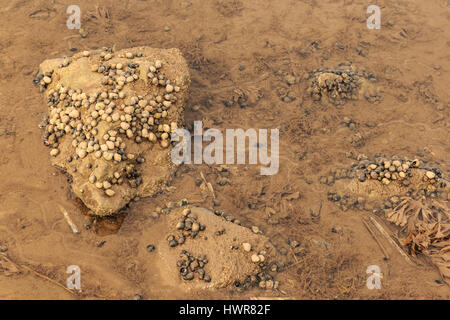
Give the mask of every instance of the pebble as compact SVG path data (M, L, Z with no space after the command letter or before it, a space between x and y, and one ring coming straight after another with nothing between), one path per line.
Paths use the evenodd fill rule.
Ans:
M46 76L44 76L43 80L45 84L49 84L53 81L52 80L50 77Z
M184 280L190 280L194 279L194 273L192 272L187 273L184 277Z
M396 167L400 167L402 165L400 161L396 160L395 160L391 163Z
M437 176L436 175L435 173L431 171L427 171L426 173L426 177L429 179L433 179Z
M169 241L169 246L172 247L176 247L178 245L178 241L174 239L173 239Z
M244 243L242 244L244 251L249 252L251 251L251 244L249 243Z
M251 257L251 259L253 263L256 263L260 262L260 256L256 254L253 254Z
M114 142L110 141L106 141L106 143L105 143L107 147L109 150L113 150L115 147Z
M174 88L172 85L168 84L167 86L166 84L166 92L170 93L173 92Z
M252 226L251 229L253 233L258 234L260 231L258 227L256 226Z
M183 230L185 228L185 224L184 221L179 221L176 227L177 230Z
M85 158L87 154L86 150L82 149L79 149L77 152L77 154L81 160L82 159Z
M156 249L155 245L150 244L150 246L149 244L146 248L148 252L152 252Z
M73 110L69 113L69 117L74 118L78 118L79 116L79 111L77 110Z
M114 196L115 194L115 192L111 189L107 189L106 191L105 189L105 194L109 196L110 197Z
M195 222L193 223L191 228L192 232L198 232L200 230L200 226L199 223Z
M54 149L51 150L50 153L51 156L56 157L59 153L59 149L54 148Z
M97 179L95 175L91 175L89 178L89 182L93 184L94 183L95 183Z

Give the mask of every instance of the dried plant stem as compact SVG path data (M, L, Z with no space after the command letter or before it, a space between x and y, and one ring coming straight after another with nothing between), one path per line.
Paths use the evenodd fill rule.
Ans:
M414 265L414 264L411 260L407 255L398 245L385 230L373 217L369 217L369 218L372 223L380 232L395 249L402 255L409 264Z
M389 260L390 258L388 253L386 249L382 244L378 238L375 233L371 228L367 222L363 218L362 221L364 225L372 237L378 245L383 253L385 257L386 260Z

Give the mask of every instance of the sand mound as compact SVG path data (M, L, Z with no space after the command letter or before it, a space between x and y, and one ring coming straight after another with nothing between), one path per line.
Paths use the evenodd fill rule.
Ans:
M321 180L322 183L333 184L333 189L328 194L328 200L339 203L340 207L345 210L353 206L370 209L383 207L390 208L398 203L401 196L408 196L415 197L428 196L448 200L450 193L450 187L447 180L443 176L441 171L437 168L424 167L418 159L412 160L406 159L377 157L371 160L367 159L362 159L351 167L346 169L333 171L329 177Z
M178 209L167 216L168 239L162 239L157 246L160 257L158 264L160 273L169 283L186 286L191 289L210 288L220 288L238 284L243 286L253 281L256 286L263 275L265 268L274 261L275 249L265 236L255 233L247 228L228 221L205 208L193 207L189 209ZM190 265L186 266L187 255L192 257ZM198 224L199 228L192 226Z
M52 148L50 152L52 165L64 169L72 178L72 190L95 215L107 215L114 214L136 196L151 196L158 192L170 180L173 170L173 165L170 159L171 145L169 135L184 122L184 108L190 82L187 64L178 49L157 49L146 47L137 47L116 52L110 49L79 53L70 58L47 60L41 63L39 77L35 80L45 92L48 108L48 117L41 125L45 128L44 143Z
M376 80L374 74L368 74L363 70L356 70L354 66L350 63L340 63L334 68L323 68L312 71L309 75L310 81L310 86L307 91L314 101L319 101L326 105L332 105L339 106L350 100L357 100L364 97L370 102L377 102L381 100L379 90L372 81Z

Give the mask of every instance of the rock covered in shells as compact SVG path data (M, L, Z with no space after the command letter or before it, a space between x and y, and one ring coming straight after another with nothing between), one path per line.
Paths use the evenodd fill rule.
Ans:
M165 216L164 222L171 231L167 238L161 239L158 246L160 255L155 267L165 279L181 280L180 285L187 285L191 288L221 288L233 286L237 288L244 288L255 285L263 279L277 257L277 251L266 237L260 234L256 234L250 229L229 221L207 209L198 207L176 208ZM202 230L193 238L191 234L192 226L189 221L193 223L198 222ZM252 261L252 254L257 254L257 261ZM170 246L170 241L176 241L178 245ZM225 232L216 233L220 230Z
M43 134L44 144L50 147L51 161L53 165L63 169L72 176L72 190L95 215L110 215L118 211L136 196L151 196L158 192L171 178L174 166L170 158L171 147L170 134L184 123L184 109L190 82L187 64L178 49L157 49L146 47L136 47L115 52L110 48L94 51L87 51L76 54L71 58L47 60L42 63L35 83L45 92L48 109L48 116Z
M421 197L437 197L447 200L450 188L447 180L439 168L425 166L421 160L395 157L390 158L382 156L376 156L372 159L362 156L348 168L335 169L330 172L328 177L322 176L319 183L333 185L333 190L328 191L328 200L338 203L342 210L346 210L353 207L371 210L377 208L389 208L395 205L395 199L400 196Z

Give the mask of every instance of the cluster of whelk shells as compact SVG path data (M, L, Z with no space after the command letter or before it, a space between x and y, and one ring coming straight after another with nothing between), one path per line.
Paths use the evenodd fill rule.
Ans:
M47 93L48 105L51 109L48 118L44 134L45 144L51 147L50 155L55 157L60 153L58 139L67 134L73 138L72 145L75 150L74 157L69 157L68 162L77 159L83 159L92 153L96 159L103 158L108 161L113 161L117 164L123 161L135 159L135 155L126 151L126 141L122 136L132 139L138 144L147 141L160 144L164 149L170 145L170 134L178 128L176 121L171 123L167 120L169 108L177 101L176 93L181 89L163 76L162 72L162 62L157 60L150 64L147 76L151 84L162 89L155 92L152 97L132 96L125 103L126 95L123 90L124 86L139 79L138 63L129 62L125 65L121 63L111 64L105 63L113 57L113 50L109 49L99 55L102 60L100 65L93 65L91 71L103 74L102 85L108 87L103 91L89 95L78 89L73 89L65 87L59 83ZM123 182L122 174L116 170L112 179L99 182L94 174L89 177L89 182L95 184L97 188L104 189L106 195L112 196L116 193L111 188L111 184ZM51 77L53 71L40 76L38 82L44 90L52 81ZM111 123L111 128L103 136L98 137L99 131L97 127L102 120ZM139 176L134 169L134 164L125 166L129 179ZM126 52L124 57L131 60L136 56L141 57L143 53ZM90 57L90 51L84 51L81 56ZM60 67L68 67L68 63L63 63ZM144 162L143 158L137 158L139 163Z
M206 226L197 221L197 215L192 212L190 208L187 208L183 210L181 218L177 224L176 229L180 231L177 239L173 234L172 234L167 237L168 242L170 247L175 247L180 244L180 245L184 243L188 237L195 238L200 232L205 230Z
M313 99L319 101L325 93L333 103L338 104L344 100L357 100L358 81L359 77L364 76L358 72L347 70L321 69L312 72L312 78L311 85L308 91Z
M441 172L438 168L425 168L419 159L402 159L397 157L387 158L381 156L377 156L370 160L364 156L355 163L350 168L333 170L334 175L327 177L321 177L321 183L330 185L334 183L334 179L338 180L348 178L353 178L357 177L360 182L364 182L370 180L375 180L384 185L388 185L395 182L405 186L412 186L406 193L407 196L427 196L436 197L440 195L447 197L447 193L440 193L439 188L445 188L447 184ZM358 197L343 193L339 193L331 190L328 194L328 200L335 202L339 202L341 209L345 211L352 207L364 207L366 199L360 196ZM413 170L422 169L420 179L426 183L426 187L417 189L412 183L410 179L413 175ZM393 195L385 202L384 207L389 208L398 203L399 196Z
M180 255L181 259L177 261L177 265L180 269L179 268L180 273L184 280L193 280L196 274L198 274L198 278L206 282L211 282L211 276L206 274L205 267L208 262L208 259L206 255L203 255L199 257L194 257L192 254L185 250L181 250Z
M408 185L407 179L412 175L411 168L420 168L420 160L416 159L412 160L392 159L387 159L379 158L374 161L360 161L360 167L364 170L360 173L359 180L363 182L367 179L372 179L380 181L384 184L387 185L396 180L402 181L404 185ZM436 191L436 185L438 184L441 174L439 170L435 169L431 170L426 170L423 177L423 182L429 182L429 185L427 189L428 192L432 192Z

